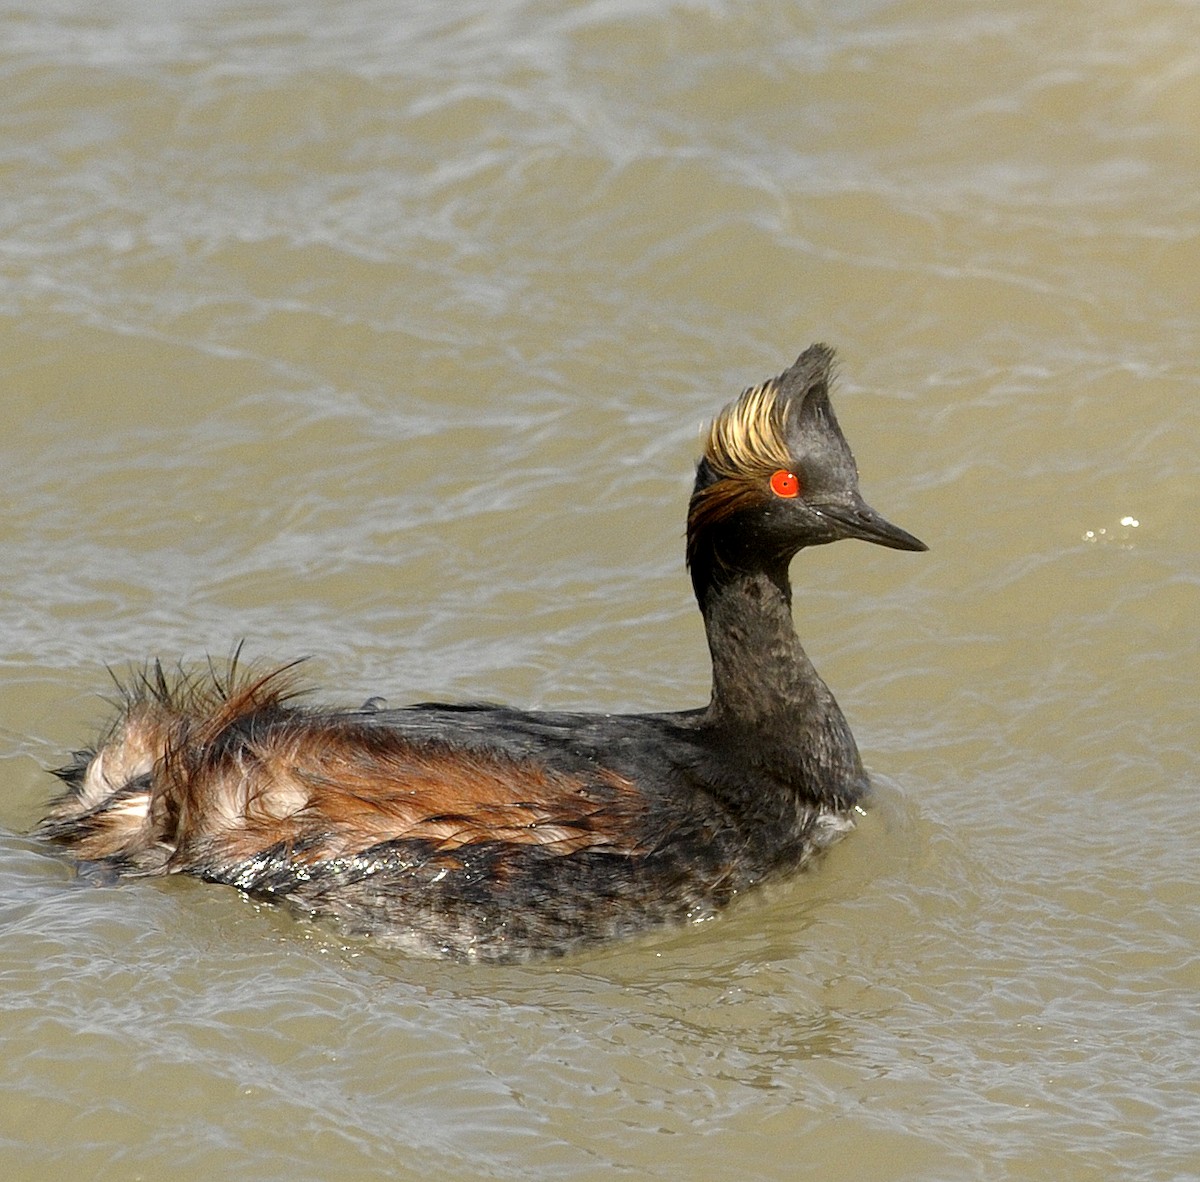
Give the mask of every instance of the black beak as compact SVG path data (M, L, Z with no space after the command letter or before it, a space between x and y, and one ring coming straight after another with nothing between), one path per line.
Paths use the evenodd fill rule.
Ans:
M919 539L889 522L856 495L851 502L813 506L819 514L833 524L841 537L860 539L894 549L912 551L925 551L929 548Z

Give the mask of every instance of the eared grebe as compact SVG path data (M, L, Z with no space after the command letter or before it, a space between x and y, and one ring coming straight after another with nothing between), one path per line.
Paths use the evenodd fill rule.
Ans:
M528 712L490 705L419 704L404 708L317 709L296 705L291 666L261 675L231 671L167 678L156 663L124 690L124 710L103 739L56 774L68 785L39 827L40 834L68 846L76 858L122 876L189 874L290 905L407 949L471 960L513 960L567 951L662 924L708 917L755 883L798 867L850 828L868 782L844 716L802 649L792 626L788 562L803 547L854 537L902 550L925 550L924 543L881 518L859 495L855 463L827 397L832 351L814 344L779 378L747 390L714 419L698 469L687 518L687 562L706 629L714 674L710 705L684 712L623 715Z

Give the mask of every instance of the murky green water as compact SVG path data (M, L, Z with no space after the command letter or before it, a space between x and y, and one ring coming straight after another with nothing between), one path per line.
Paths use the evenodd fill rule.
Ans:
M79 3L9 5L0 18L0 565L0 1162L5 1179L290 1178L1159 1180L1200 1177L1200 956L1197 671L1200 666L1200 135L1200 14L1193 3L565 3ZM91 888L25 836L52 788L45 774L103 721L108 664L227 652L240 636L260 656L312 655L311 674L332 699L453 697L606 709L687 707L707 696L705 647L682 567L682 517L701 420L742 386L777 372L814 338L841 349L839 410L873 504L934 547L916 557L843 544L795 563L797 624L879 776L882 805L817 871L700 929L550 966L476 970L379 955L213 887L178 881Z

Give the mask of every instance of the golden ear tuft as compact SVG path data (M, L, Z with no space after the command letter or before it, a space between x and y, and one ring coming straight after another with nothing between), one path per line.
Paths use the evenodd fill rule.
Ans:
M704 455L717 479L738 478L743 479L766 478L777 469L790 467L793 461L784 437L785 404L778 379L772 379L745 391L716 416L709 431Z
M772 379L745 391L718 414L709 430L703 459L713 479L695 490L690 503L688 521L688 562L693 563L697 539L708 529L744 510L763 504L770 497L769 482L774 473L792 471L794 462L785 440L786 403L779 379Z

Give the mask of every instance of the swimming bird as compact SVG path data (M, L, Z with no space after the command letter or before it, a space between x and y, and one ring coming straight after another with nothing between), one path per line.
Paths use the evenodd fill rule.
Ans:
M66 785L37 830L95 869L116 876L190 875L275 901L405 950L466 960L511 961L564 953L662 925L708 918L759 883L798 869L851 828L869 784L847 720L800 645L791 619L790 561L802 548L854 537L898 550L923 551L926 545L870 509L859 492L857 466L830 404L832 350L815 344L780 376L747 389L717 414L707 434L687 513L686 559L712 658L712 693L707 706L676 712L625 714L535 712L493 705L428 703L390 709L374 700L355 710L301 705L294 665L258 672L238 668L169 674L153 663L125 686L119 715L100 740L56 773Z

